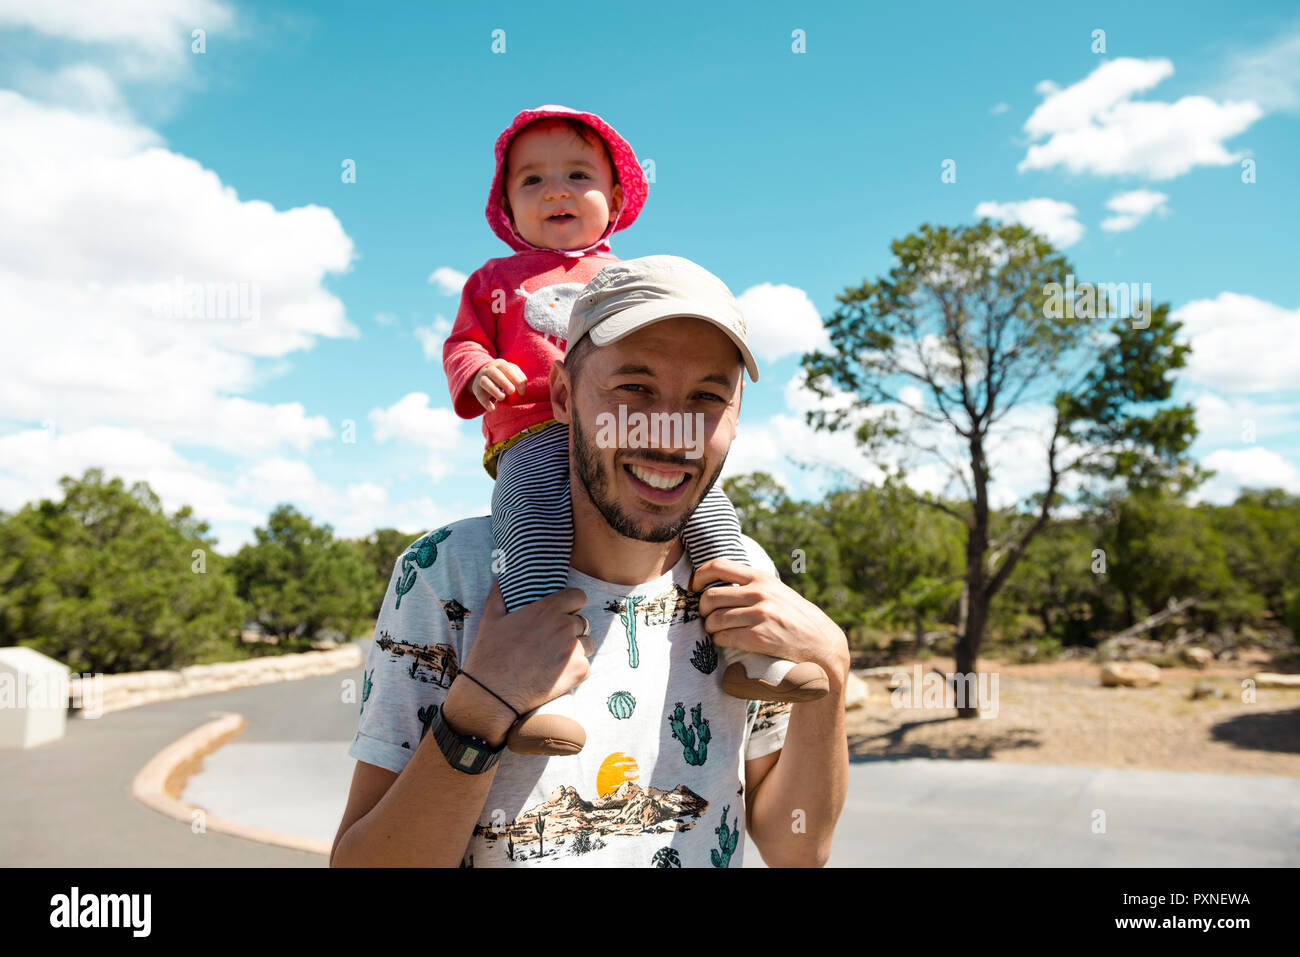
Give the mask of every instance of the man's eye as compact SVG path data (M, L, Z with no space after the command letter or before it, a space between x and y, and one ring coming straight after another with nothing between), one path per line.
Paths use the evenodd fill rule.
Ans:
M640 384L634 383L628 383L620 386L617 388L624 389L644 390L647 388L645 386Z
M712 393L698 393L698 395L707 399L719 401L725 404L727 400L719 395Z

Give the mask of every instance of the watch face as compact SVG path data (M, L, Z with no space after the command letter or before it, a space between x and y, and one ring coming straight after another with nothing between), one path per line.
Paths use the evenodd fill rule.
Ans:
M467 768L473 767L481 752L477 749L467 745L459 758L457 763L461 766Z

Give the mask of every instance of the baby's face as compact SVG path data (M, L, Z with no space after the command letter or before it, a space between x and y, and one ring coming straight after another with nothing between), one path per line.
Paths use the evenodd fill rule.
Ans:
M512 140L506 155L505 188L509 212L520 235L531 245L553 249L570 250L586 248L602 236L622 202L622 187L614 183L613 171L602 146L586 142L560 120L540 121L524 129Z

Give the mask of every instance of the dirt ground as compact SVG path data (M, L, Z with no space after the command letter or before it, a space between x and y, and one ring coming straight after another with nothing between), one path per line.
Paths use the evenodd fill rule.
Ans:
M866 678L870 690L866 706L847 712L846 721L851 756L969 758L1039 764L1300 777L1300 690L1254 689L1254 703L1243 702L1243 680L1269 668L1266 661L1218 662L1205 669L1161 668L1162 684L1146 689L1101 687L1099 664L1083 660L1021 665L980 658L979 671L990 675L986 688L990 703L996 702L996 717L958 720L953 709L941 707L895 707L886 676ZM926 662L910 661L895 668L912 678L917 663L923 676L933 668L952 673L954 660L936 656ZM1198 683L1221 689L1227 697L1189 700L1188 693Z

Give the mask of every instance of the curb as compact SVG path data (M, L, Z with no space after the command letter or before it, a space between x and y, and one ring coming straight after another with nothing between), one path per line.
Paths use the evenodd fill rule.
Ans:
M131 785L132 797L159 813L192 826L196 820L201 821L203 829L250 841L328 856L332 845L319 840L268 830L212 816L205 809L185 804L179 800L185 783L201 766L203 757L214 752L245 729L247 723L241 714L224 712L209 712L214 719L176 740L152 757L137 774Z
M98 700L100 715L154 703L228 691L240 688L320 676L364 666L365 650L355 642L333 649L191 666L172 671L152 671L95 676L87 691L82 676L72 675L69 680L69 702L83 712L85 700Z

